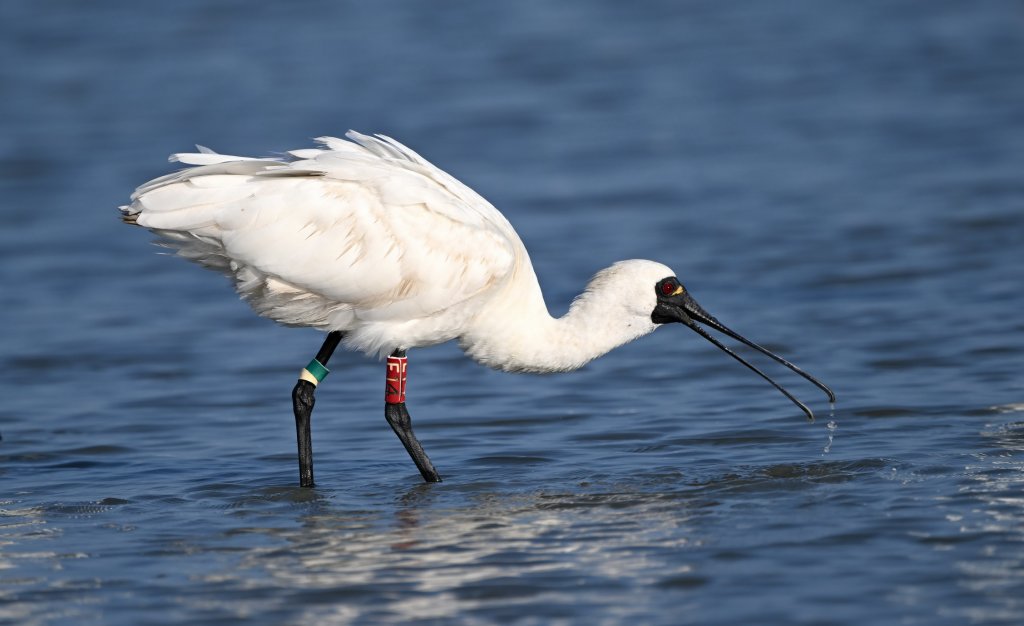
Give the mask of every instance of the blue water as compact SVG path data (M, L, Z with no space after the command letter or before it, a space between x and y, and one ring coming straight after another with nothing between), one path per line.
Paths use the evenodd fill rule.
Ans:
M1024 624L1024 151L1024 14L1015 2L570 2L462 3L40 2L10 0L0 5L0 291L0 624L25 625L484 623L551 624ZM120 224L116 210L137 184L171 170L164 157L198 142L224 152L269 155L348 128L392 134L478 190L504 211L527 243L553 313L561 314L595 270L621 258L653 258L672 266L699 302L725 323L793 360L834 388L840 399L832 416L821 393L769 361L757 359L820 415L814 424L760 379L682 327L663 329L573 374L545 377L500 374L478 367L451 345L410 352L409 403L421 440L446 481L425 486L382 417L383 365L355 354L336 354L313 419L318 487L298 489L289 390L323 337L314 331L281 328L252 314L220 277L157 251L146 232Z

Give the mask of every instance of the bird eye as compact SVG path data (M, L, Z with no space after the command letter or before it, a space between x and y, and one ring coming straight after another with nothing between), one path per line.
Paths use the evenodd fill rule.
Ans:
M660 286L660 291L663 296L670 296L674 294L677 288L677 284L673 280L669 279L662 282Z

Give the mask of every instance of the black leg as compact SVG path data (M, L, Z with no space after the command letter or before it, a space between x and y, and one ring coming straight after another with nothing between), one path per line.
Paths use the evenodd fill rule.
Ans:
M325 366L344 334L339 331L331 331L328 335L314 359L302 372L292 392L293 407L296 425L300 481L300 487L314 487L311 434L311 415L315 402L315 388L327 373Z
M441 478L427 456L412 429L411 422L411 417L406 407L405 398L406 371L407 361L404 350L396 350L387 361L388 365L385 400L385 417L409 454L426 482L441 482Z

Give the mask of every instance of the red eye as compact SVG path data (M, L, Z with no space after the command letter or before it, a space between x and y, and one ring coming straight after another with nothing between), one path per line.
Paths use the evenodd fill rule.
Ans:
M665 296L669 296L673 294L676 290L676 285L671 281L665 281L661 286L661 293Z

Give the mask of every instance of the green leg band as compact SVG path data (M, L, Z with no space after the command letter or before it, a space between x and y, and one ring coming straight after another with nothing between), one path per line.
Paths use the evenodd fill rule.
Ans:
M317 383L322 382L329 372L328 368L321 364L315 357L305 368L306 371L316 379Z

